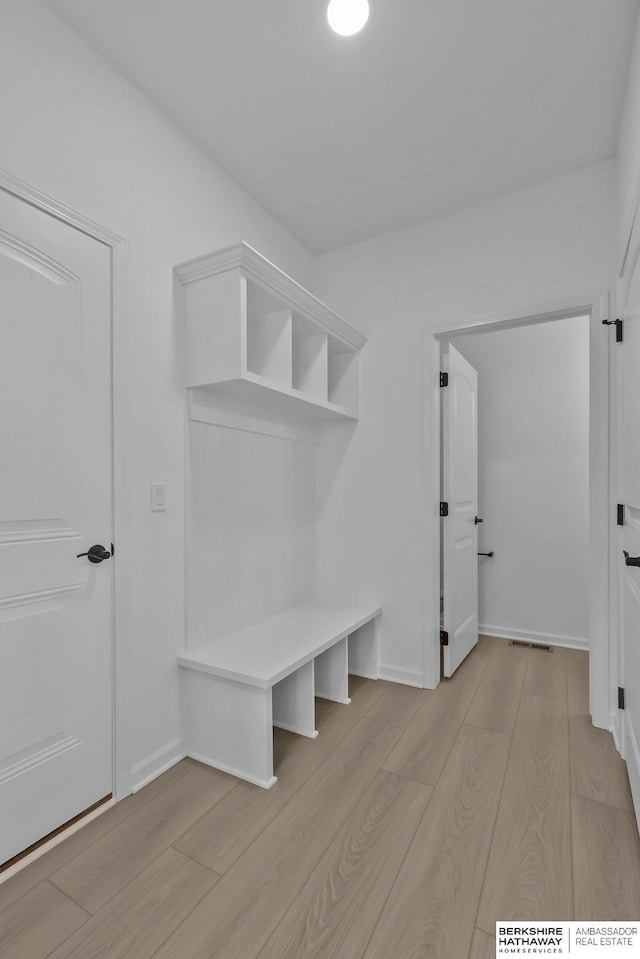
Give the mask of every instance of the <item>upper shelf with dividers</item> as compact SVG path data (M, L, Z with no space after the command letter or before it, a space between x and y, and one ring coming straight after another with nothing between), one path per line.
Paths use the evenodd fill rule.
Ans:
M245 242L178 265L174 270L181 285L183 318L186 328L186 387L211 387L229 394L241 396L282 411L297 409L313 419L358 419L358 358L366 338L347 324L329 308Z

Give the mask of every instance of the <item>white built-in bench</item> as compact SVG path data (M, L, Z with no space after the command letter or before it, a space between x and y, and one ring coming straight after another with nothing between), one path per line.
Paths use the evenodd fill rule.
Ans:
M348 673L377 679L377 653L376 622L382 611L381 607L370 606L341 608L312 603L297 607L179 656L185 695L187 738L187 754L193 758L263 787L270 788L277 780L273 773L273 725L313 738L318 735L315 726L315 696L349 704Z

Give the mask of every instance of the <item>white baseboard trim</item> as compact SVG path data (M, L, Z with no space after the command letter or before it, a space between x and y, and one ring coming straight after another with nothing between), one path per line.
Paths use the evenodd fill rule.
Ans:
M480 634L487 635L492 637L542 643L566 648L589 651L589 639L529 630L525 630L514 628L482 624L477 627Z
M132 793L136 793L187 756L182 739L176 739L166 746L161 748L133 767L132 772Z
M378 667L378 678L389 681L414 687L423 688L423 677L420 671L403 668L380 663Z
M238 769L222 763L215 763L208 757L203 754L190 750L187 755L191 758L197 761L231 775L239 779L241 779L266 789L270 789L279 779L274 776L268 780L263 780L250 776Z
M640 830L640 750L633 731L628 713L625 710L625 715L622 721L625 727L624 736L627 768L631 789L637 826Z
M622 751L621 744L621 731L619 711L616 710L609 713L609 730L612 734L617 751L621 755Z
M355 676L366 679L377 680L379 677L378 671L374 673L370 672L358 671L357 669L350 666L348 672L350 676Z

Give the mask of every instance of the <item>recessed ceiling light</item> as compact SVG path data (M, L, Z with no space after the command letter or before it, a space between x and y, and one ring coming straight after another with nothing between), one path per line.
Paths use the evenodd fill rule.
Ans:
M351 36L359 32L365 25L369 17L369 0L330 0L327 9L327 17L330 27L338 34L342 36Z

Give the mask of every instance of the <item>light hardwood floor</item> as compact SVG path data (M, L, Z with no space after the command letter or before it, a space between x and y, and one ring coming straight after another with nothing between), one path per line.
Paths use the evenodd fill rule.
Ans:
M430 691L352 678L350 707L318 700L316 741L275 730L277 785L267 792L187 759L102 815L0 886L0 955L5 959L401 959L425 955L435 959L487 959L495 953L495 920L518 919L640 920L640 847L625 768L608 733L592 728L587 714L587 654L557 649L552 654L508 646L505 642L484 637L453 678Z

